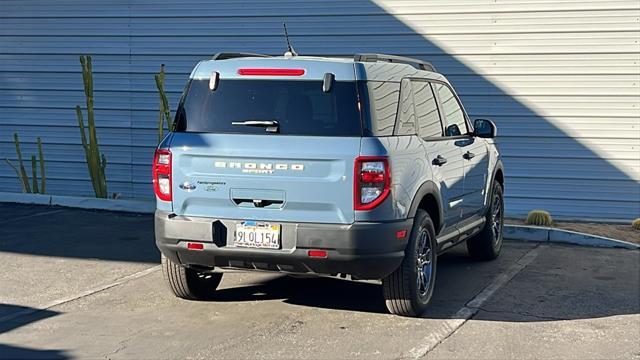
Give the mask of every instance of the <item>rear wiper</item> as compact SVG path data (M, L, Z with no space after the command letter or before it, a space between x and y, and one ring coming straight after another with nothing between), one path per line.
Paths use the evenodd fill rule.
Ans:
M266 131L269 132L275 133L279 132L279 122L275 120L246 120L244 121L235 121L230 124L235 125L247 126L260 127L266 127Z

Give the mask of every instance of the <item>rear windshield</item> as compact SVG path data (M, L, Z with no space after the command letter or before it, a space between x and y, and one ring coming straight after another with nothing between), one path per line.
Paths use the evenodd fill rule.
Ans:
M362 132L361 118L358 109L356 82L335 82L330 92L326 93L322 91L322 81L292 80L242 80L234 79L220 80L216 91L209 90L209 80L191 80L176 113L175 131L184 132L199 132L249 134L274 134L259 126L234 125L233 122L262 121L277 121L280 134L289 135L334 136L361 136Z

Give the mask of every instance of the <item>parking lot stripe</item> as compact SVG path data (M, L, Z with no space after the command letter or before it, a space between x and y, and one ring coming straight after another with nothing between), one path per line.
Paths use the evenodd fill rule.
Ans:
M9 223L15 221L17 221L34 217L53 214L58 213L64 211L63 209L57 209L59 210L55 210L37 213L19 217L7 219L2 221L0 221L0 224Z
M424 357L441 343L453 334L478 312L480 307L493 296L493 294L512 279L538 256L542 249L546 247L545 245L539 245L526 253L520 258L504 272L495 278L479 293L468 302L449 319L444 322L439 329L433 331L423 340L419 346L413 348L409 351L408 356L413 359L418 359Z
M0 322L10 321L19 317L25 316L52 308L84 297L89 296L125 283L145 276L154 272L155 271L160 269L160 265L157 265L150 268L128 275L108 284L103 285L63 298L53 301L40 308L30 308L0 317Z

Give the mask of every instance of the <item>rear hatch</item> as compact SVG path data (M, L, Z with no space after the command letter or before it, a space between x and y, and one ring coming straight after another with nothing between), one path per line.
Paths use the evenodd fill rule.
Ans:
M221 78L212 91L209 80L191 80L177 111L175 132L171 142L172 161L173 211L179 215L210 217L228 219L291 222L339 223L348 224L354 221L353 198L354 160L360 152L360 139L362 132L356 85L354 81L335 81L330 92L323 92L323 80L259 79L225 79Z

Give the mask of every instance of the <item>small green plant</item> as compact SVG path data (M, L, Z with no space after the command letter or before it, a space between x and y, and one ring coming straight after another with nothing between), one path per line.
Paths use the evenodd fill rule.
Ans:
M526 225L548 226L552 226L553 222L552 218L549 212L542 210L532 210L528 215L525 221Z
M44 194L46 190L46 181L45 166L41 139L37 137L37 143L39 160L37 161L35 154L31 156L32 178L32 182L31 184L25 167L24 166L23 160L18 134L14 132L14 141L18 163L17 167L8 159L4 159L7 164L13 169L19 179L24 193L35 193ZM37 162L39 163L40 173L41 179L40 186L38 185L37 170Z
M635 219L632 223L632 228L635 230L640 230L640 218Z
M172 127L171 113L169 104L164 87L165 77L165 70L164 72L165 65L161 63L160 72L155 75L155 80L158 91L159 97L159 104L158 127L158 142L161 142L164 137L164 133L165 125L166 123L166 129L170 130Z
M91 56L85 56L80 56L86 102L87 118L88 134L84 122L82 111L78 104L75 108L79 127L81 134L82 145L84 150L88 169L95 195L98 198L107 198L108 196L106 177L105 173L107 162L105 155L100 153L95 125L93 87L92 68L92 60Z

